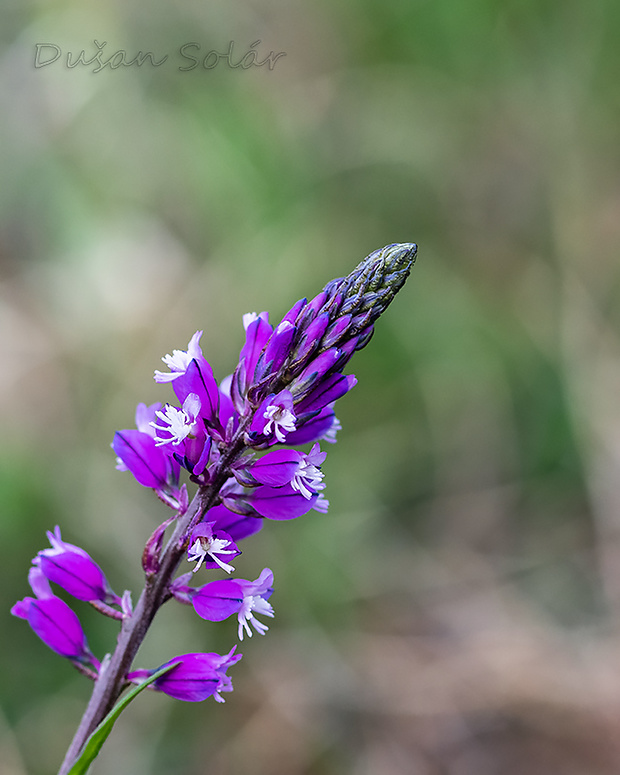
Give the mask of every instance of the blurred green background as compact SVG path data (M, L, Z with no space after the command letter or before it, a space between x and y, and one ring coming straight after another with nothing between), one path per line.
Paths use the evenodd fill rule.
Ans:
M0 516L3 656L0 666L0 769L4 775L55 773L89 696L89 684L7 611L27 591L27 567L55 523L102 564L115 589L140 590L140 549L167 509L115 468L109 444L115 429L131 426L137 401L167 400L169 392L151 380L160 358L203 327L203 349L220 378L232 370L243 338L241 314L266 309L276 321L298 297L314 295L330 278L345 274L370 251L393 241L417 241L421 250L410 280L378 325L374 340L351 362L360 384L337 408L343 429L325 465L331 513L268 526L244 545L238 573L253 579L266 564L276 573L275 619L267 636L243 642L244 659L231 672L236 687L224 706L183 704L162 696L142 696L127 713L93 769L94 775L340 775L610 775L620 770L620 345L618 334L620 203L620 5L614 1L453 0L296 2L253 0L146 4L11 0L3 5L0 38L0 356ZM138 657L147 668L185 651L229 649L236 637L233 621L211 626L181 605L164 608ZM285 51L274 66L181 70L180 46L194 41L190 54L233 48L238 61L256 40L259 58ZM95 53L105 40L104 56L152 51L161 66L67 67L66 54ZM93 649L101 655L114 647L116 625L76 603ZM55 44L63 55L49 66L34 68L35 44Z

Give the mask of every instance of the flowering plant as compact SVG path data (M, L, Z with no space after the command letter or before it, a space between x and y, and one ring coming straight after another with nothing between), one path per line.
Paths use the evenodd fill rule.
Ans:
M272 617L273 572L266 567L254 581L231 576L242 540L262 529L265 520L289 520L313 511L327 513L321 442L334 443L340 426L333 405L356 384L355 376L342 373L353 353L368 344L374 324L404 283L416 256L416 244L392 244L367 256L349 276L331 281L313 300L300 299L274 328L265 312L244 315L245 339L235 372L218 384L200 346L201 330L193 335L186 350L176 350L162 359L168 370L155 372L156 383L171 383L178 404L137 405L136 428L117 431L112 444L120 471L129 471L140 485L151 489L174 513L153 531L141 555L146 583L134 608L128 590L121 597L113 591L99 565L81 548L64 541L58 527L47 535L52 546L37 553L28 578L35 596L16 602L11 613L26 620L44 643L94 681L93 694L58 775L84 771L86 743L99 733L98 750L104 738L104 721L125 688L133 684L154 689L184 701L201 701L211 696L220 703L233 686L227 672L242 654L191 653L179 655L155 669L131 669L135 655L158 609L170 599L192 606L199 617L216 623L236 614L239 640L269 630L263 619ZM76 613L52 591L51 583L121 623L116 650L101 661L91 652ZM223 571L227 576L197 586L190 583L198 571ZM190 504L186 483L179 482L182 468L197 490ZM184 555L194 566L192 571L175 577ZM172 532L164 546L165 532L170 527ZM306 452L291 448L312 445Z

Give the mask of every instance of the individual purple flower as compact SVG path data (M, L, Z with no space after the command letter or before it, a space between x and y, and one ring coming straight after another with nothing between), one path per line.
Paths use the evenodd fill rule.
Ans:
M176 508L178 504L178 494L179 464L165 451L159 448L155 439L155 430L152 425L156 418L156 412L161 410L161 403L148 406L142 403L136 408L136 421L137 429L127 429L116 432L112 445L117 457L117 470L130 471L141 485L155 489L160 497L171 507Z
M278 394L267 396L256 412L250 428L250 437L265 437L273 443L279 442L284 443L286 439L286 434L296 429L296 416L293 407L293 398L289 390L282 390Z
M203 331L197 331L190 340L187 351L174 350L172 356L166 355L162 359L169 368L171 373L155 372L155 381L160 383L165 382L173 382L173 388L178 399L183 405L189 395L194 394L198 396L200 404L201 417L209 423L216 422L219 397L219 389L210 365L204 357L199 342Z
M273 608L268 601L273 591L273 573L269 568L265 568L254 582L241 579L226 579L208 583L191 594L191 602L199 616L210 621L221 621L236 613L238 620L238 638L243 641L244 631L250 638L252 634L250 623L259 634L264 634L269 628L255 617L255 613L272 618L274 614Z
M189 436L195 436L200 429L199 416L201 404L198 394L190 393L185 399L181 409L168 404L161 410L155 412L155 417L159 422L152 421L151 425L155 431L155 439L157 446L170 445L177 446Z
M56 526L54 532L47 531L48 538L51 544L51 548L40 551L33 561L34 565L38 567L47 579L57 584L74 597L86 601L98 601L108 604L121 604L121 598L113 592L102 570L86 551L79 547L62 540L60 529Z
M29 582L37 598L26 597L15 604L11 610L12 614L28 621L35 634L51 649L62 656L84 664L93 664L98 670L99 664L90 651L78 617L64 601L54 595L40 568L32 567L29 573Z
M215 653L190 653L177 656L160 667L164 667L175 663L179 663L168 672L156 680L153 685L156 689L163 692L172 697L183 701L200 702L213 695L217 702L225 702L220 692L229 692L233 690L231 678L226 674L226 670L241 659L242 654L234 654L236 645L229 653L223 656ZM137 671L127 676L130 680L150 674L146 671Z
M327 453L321 452L318 443L312 447L310 453L306 454L292 450L278 450L269 453L257 461L249 468L248 472L256 482L273 487L280 487L290 484L293 489L301 494L304 498L309 499L326 486L322 481L324 476L319 467L324 461Z
M232 559L241 553L229 534L224 531L214 529L215 522L202 522L197 525L192 532L190 539L188 551L188 561L197 563L193 572L198 571L200 567L213 568L219 567L229 573L235 570L233 566L225 562L222 556Z

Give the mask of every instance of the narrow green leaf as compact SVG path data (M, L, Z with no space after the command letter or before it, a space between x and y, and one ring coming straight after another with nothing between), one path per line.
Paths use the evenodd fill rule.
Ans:
M86 775L88 769L98 754L103 744L109 735L115 722L121 713L135 697L158 678L168 672L180 662L176 662L160 669L146 680L127 693L113 708L88 738L79 756L67 775Z

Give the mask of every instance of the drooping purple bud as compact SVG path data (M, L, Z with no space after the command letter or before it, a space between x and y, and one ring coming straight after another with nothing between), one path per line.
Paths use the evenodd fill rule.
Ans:
M194 702L202 701L213 695L218 702L225 702L220 693L232 691L232 681L226 674L226 670L241 659L242 654L234 654L235 647L226 655L222 656L215 653L191 653L181 655L165 663L162 667L179 662L177 666L156 680L152 686L172 697L183 701Z
M56 583L75 598L86 601L99 601L108 604L120 604L121 600L119 596L114 593L100 567L83 549L62 540L60 530L57 525L54 532L46 532L52 548L40 551L33 562L41 571L49 581Z
M33 567L29 573L29 582L37 598L27 597L15 604L11 610L12 614L27 621L37 636L51 649L62 656L86 664L93 664L98 668L99 664L90 651L78 617L64 601L53 595L47 581L39 568Z
M254 374L258 358L274 331L268 321L268 314L264 312L256 316L252 314L244 316L244 323L246 331L246 341L240 353L239 365L238 369L239 373L238 377L242 395L245 395L247 388L254 380ZM237 407L238 411L242 411L242 408Z
M293 353L293 357L295 361L304 362L315 350L319 345L330 321L328 313L322 313L310 323L300 342L296 347ZM294 368L292 365L288 368Z

